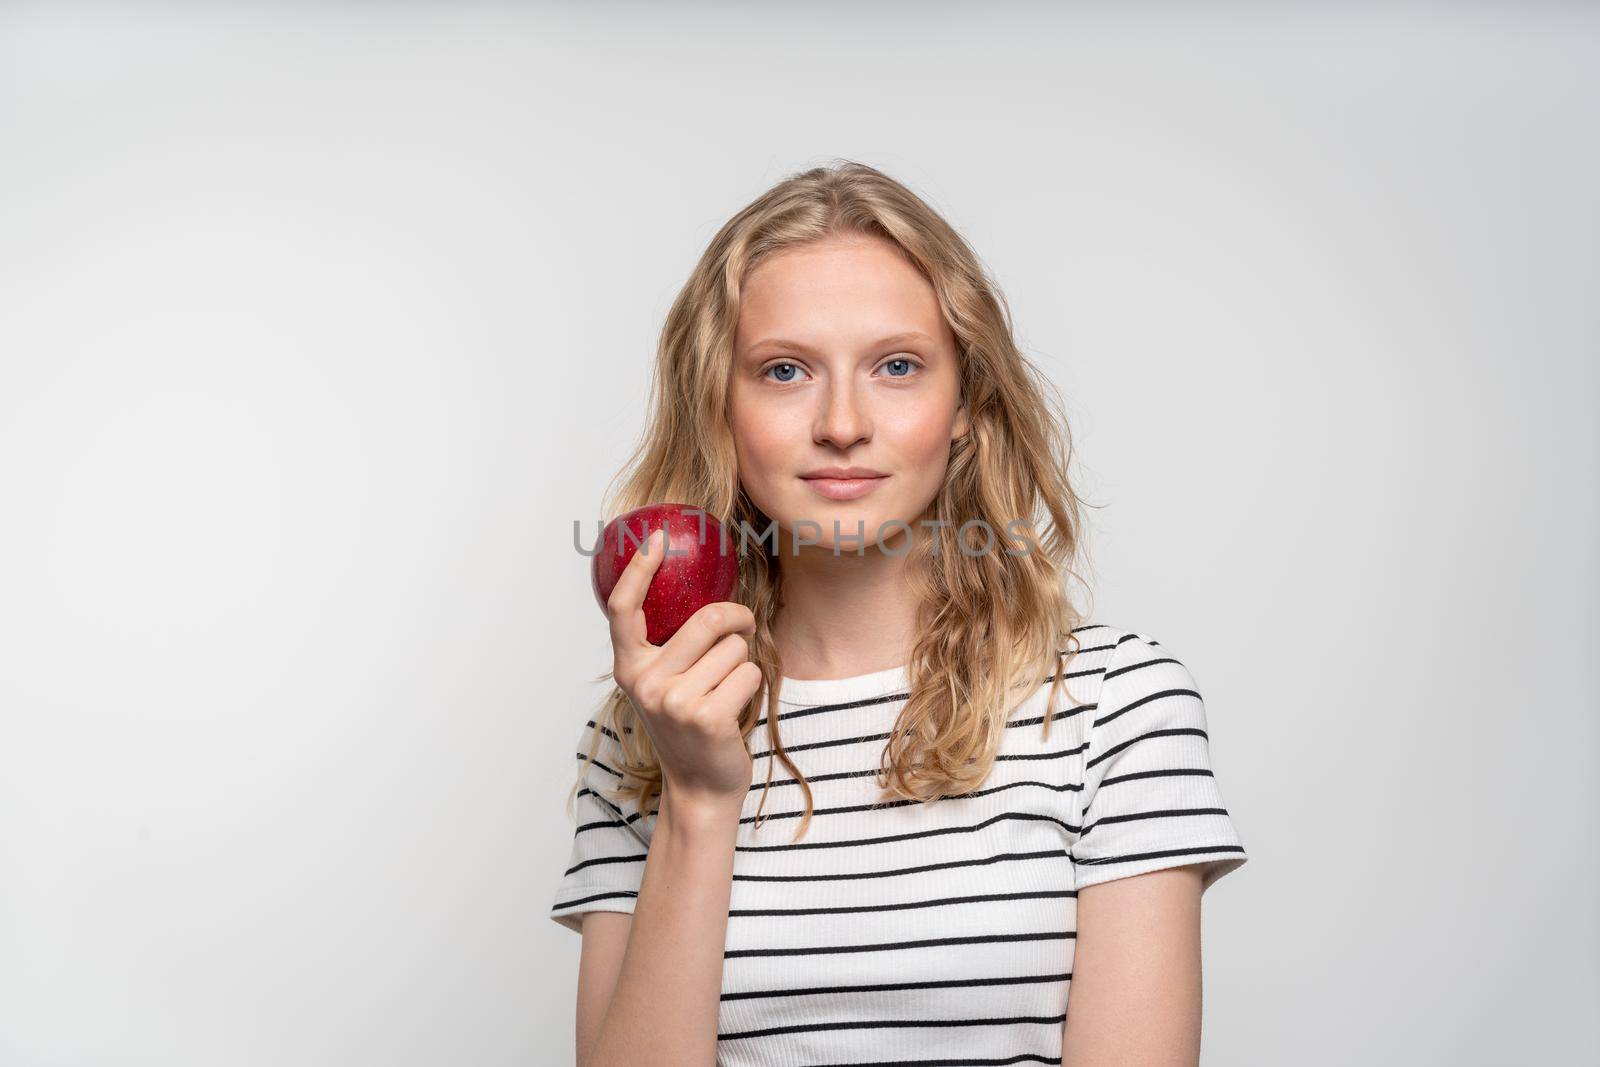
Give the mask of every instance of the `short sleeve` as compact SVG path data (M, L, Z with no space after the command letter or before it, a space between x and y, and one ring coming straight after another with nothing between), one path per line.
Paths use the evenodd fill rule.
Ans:
M1205 706L1190 671L1152 638L1132 633L1124 636L1108 661L1085 752L1077 837L1071 847L1077 888L1165 868L1217 861L1206 876L1205 887L1243 865L1248 857L1213 772Z
M569 859L555 891L550 915L553 920L574 931L581 932L581 914L592 910L633 913L647 857L649 834L655 816L640 816L636 800L621 801L614 795L623 775L619 772L621 747L611 729L602 729L594 761L584 767L581 784L572 802L575 825ZM580 732L576 756L582 761L598 727L591 719Z

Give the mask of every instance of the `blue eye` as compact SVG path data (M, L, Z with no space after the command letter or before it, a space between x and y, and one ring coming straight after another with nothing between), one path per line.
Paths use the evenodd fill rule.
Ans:
M763 373L764 376L769 373L780 368L788 368L792 370L800 369L793 363L776 363L766 369ZM789 377L783 377L776 379L771 379L785 384L795 379Z
M778 384L788 384L797 380L795 374L801 370L797 365L791 362L779 362L769 366L762 371L763 377ZM898 357L883 363L882 368L904 365L904 372L898 373L890 371L888 376L903 379L911 376L913 371L922 368L918 362L908 358ZM781 373L776 377L768 377L775 372L785 372L789 373Z

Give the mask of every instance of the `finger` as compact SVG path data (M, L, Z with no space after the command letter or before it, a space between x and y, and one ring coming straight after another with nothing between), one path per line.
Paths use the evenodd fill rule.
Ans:
M701 606L662 647L660 656L656 661L662 670L675 674L686 672L715 644L729 633L740 632L753 639L755 626L753 613L746 605L730 601L720 601Z
M723 636L693 665L682 676L680 684L696 697L703 697L716 687L741 663L748 661L748 646L736 633Z
M650 584L665 554L663 549L665 529L650 533L639 546L620 576L607 601L607 610L614 650L619 655L627 655L648 646L647 623L642 607Z
M764 677L759 666L749 659L734 668L706 697L706 704L713 714L736 719L763 684Z

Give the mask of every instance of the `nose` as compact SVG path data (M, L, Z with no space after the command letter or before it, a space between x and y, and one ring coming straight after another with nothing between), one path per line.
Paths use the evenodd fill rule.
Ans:
M871 440L871 422L868 413L862 410L853 383L848 376L836 376L825 392L814 426L814 441L819 444L829 444L842 452L859 443Z

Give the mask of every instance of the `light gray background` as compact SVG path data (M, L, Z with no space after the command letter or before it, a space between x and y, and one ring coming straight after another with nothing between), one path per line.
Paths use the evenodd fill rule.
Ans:
M573 738L598 697L610 646L571 535L634 440L661 316L719 223L777 178L836 156L865 160L910 183L966 233L1006 288L1024 345L1066 391L1092 514L1097 618L1155 636L1189 663L1208 701L1215 766L1252 861L1205 897L1207 1064L1486 1064L1597 1060L1597 573L1597 15L1594 6L745 7L11 4L0 10L0 509L0 1062L21 1065L500 1065L569 1062L578 939L545 916L568 852Z

